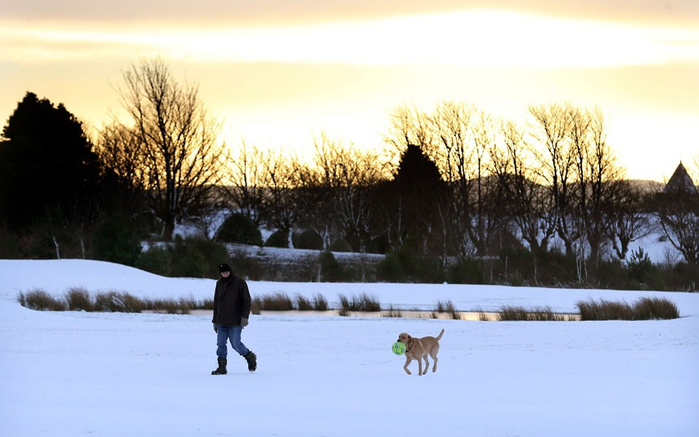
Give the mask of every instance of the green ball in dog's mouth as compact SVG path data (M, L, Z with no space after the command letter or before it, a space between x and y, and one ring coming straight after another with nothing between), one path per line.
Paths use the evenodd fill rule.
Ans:
M395 342L392 346L392 350L394 354L398 355L402 355L404 354L406 350L406 346L404 343L400 342Z

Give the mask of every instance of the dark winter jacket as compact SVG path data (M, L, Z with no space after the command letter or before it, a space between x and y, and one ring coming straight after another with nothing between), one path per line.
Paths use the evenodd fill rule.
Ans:
M233 326L237 326L241 325L241 318L249 318L251 299L247 284L242 278L238 277L231 273L228 278L221 278L217 281L215 290L214 301L213 323L218 325Z

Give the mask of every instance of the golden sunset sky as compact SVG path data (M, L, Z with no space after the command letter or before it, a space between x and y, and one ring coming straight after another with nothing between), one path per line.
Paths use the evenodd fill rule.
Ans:
M121 110L116 88L122 83L122 72L145 57L160 56L179 80L200 84L200 96L209 110L224 120L223 140L235 148L240 142L305 155L312 151L314 139L324 133L333 140L367 149L383 147L391 110L405 104L429 111L444 100L461 101L512 120L526 119L528 104L565 103L600 108L606 117L608 139L630 178L667 180L681 159L688 164L699 158L699 0L656 1L652 0L353 0L201 0L197 1L169 0L0 0L0 116L3 126L27 90L61 104L95 129Z

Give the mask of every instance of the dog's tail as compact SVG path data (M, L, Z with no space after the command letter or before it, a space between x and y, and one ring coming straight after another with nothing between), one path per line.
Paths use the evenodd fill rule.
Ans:
M444 329L442 329L440 333L436 338L437 341L439 341L442 337L444 333Z

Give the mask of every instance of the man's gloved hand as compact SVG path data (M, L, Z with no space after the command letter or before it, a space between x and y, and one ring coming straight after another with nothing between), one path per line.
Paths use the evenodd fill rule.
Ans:
M245 317L241 318L241 325L243 328L247 326L249 322L248 318L243 318Z
M215 323L213 323L213 328L215 333L219 332L218 331L218 325Z

